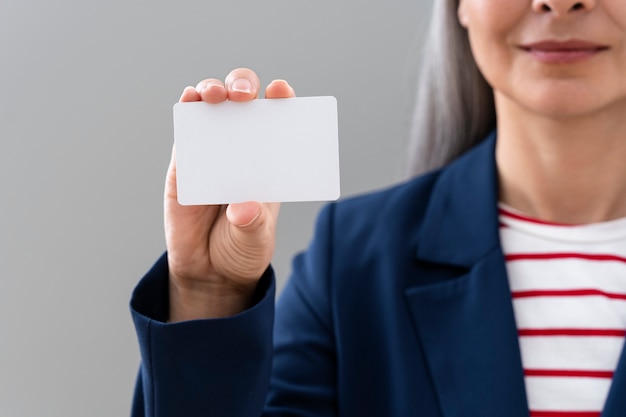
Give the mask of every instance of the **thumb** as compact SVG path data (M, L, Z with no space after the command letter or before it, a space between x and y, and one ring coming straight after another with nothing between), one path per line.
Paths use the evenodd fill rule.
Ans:
M244 203L230 204L226 209L226 217L230 226L230 235L240 244L250 249L253 248L262 252L272 251L275 231L275 225L280 207L279 203L246 202Z
M275 241L275 222L279 204L264 204L257 202L247 202L227 205L225 216L228 224L227 230L222 230L229 235L223 242L226 244L225 251L221 260L225 262L225 276L245 278L259 278L270 262L273 253Z
M245 229L253 229L255 224L261 215L262 211L262 204L258 202L247 202L245 203L229 204L226 210L226 216L230 224L238 228Z
M229 233L232 239L231 243L238 247L237 251L240 255L244 254L248 262L244 262L244 258L240 258L238 262L242 267L250 261L254 264L258 264L254 269L260 268L264 269L272 256L273 248L273 236L272 217L269 212L263 204L256 202L245 202L247 203L230 204L226 209L226 216L231 227ZM248 268L253 265L247 264ZM259 273L258 270L253 273Z

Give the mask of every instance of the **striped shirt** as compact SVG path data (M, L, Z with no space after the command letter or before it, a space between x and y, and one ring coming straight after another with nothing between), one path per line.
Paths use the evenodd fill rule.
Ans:
M500 236L505 257L517 326L529 408L531 417L600 417L621 352L626 332L626 218L588 225L566 225L542 222L524 215L507 206L500 204Z

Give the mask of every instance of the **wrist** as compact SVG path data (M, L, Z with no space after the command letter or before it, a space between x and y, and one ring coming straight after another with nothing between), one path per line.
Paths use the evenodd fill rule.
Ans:
M251 307L256 286L246 287L237 287L204 282L183 282L170 275L169 284L169 322L177 322L204 319L223 318L232 316L242 312Z

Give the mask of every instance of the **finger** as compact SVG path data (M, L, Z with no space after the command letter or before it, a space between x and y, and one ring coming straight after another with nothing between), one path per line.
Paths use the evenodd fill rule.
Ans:
M291 86L284 80L273 80L267 87L265 93L265 98L288 98L295 97L295 92Z
M217 79L211 78L202 81L195 87L202 101L205 101L209 103L217 103L225 101L227 98L227 91L224 85L224 83Z
M177 201L177 195L176 172L176 157L175 144L172 148L170 162L168 168L166 177L165 196L166 200L170 200Z
M228 98L233 101L248 101L258 97L260 86L260 80L254 71L246 68L239 68L230 72L226 78L225 84L228 94Z
M179 102L189 102L200 101L200 96L197 91L194 87L188 86L183 91L179 100Z
M177 261L178 257L182 253L184 259L201 250L206 243L206 236L197 231L208 230L221 206L202 206L198 205L188 206L180 205L177 198L176 169L176 150L173 146L167 176L164 197L164 223L171 270L185 270L189 265L181 264Z

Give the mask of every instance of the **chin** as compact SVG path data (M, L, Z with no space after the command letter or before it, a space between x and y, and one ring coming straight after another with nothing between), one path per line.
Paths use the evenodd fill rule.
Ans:
M531 107L530 110L537 115L550 119L561 120L571 119L584 117L596 113L598 110L588 106L583 106L577 103L547 102Z
M578 118L598 114L609 109L613 103L605 97L599 97L592 92L588 91L574 90L563 91L562 89L547 89L543 91L534 91L533 96L520 100L520 104L528 110L537 115L557 119L565 119Z
M612 104L594 102L588 98L586 102L558 102L560 101L545 102L533 109L534 113L545 118L562 121L589 118L610 116L610 114L622 116L626 113L626 103L619 108Z

